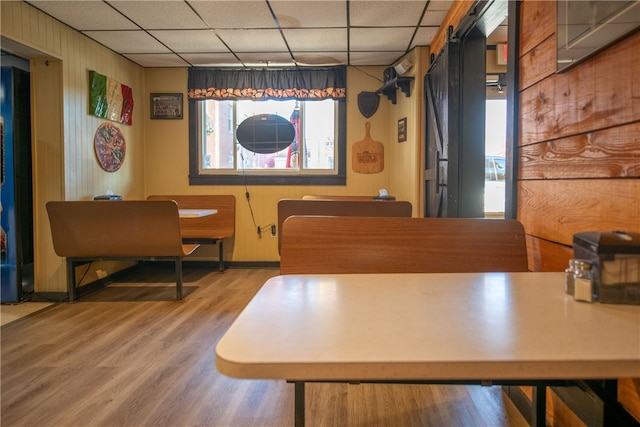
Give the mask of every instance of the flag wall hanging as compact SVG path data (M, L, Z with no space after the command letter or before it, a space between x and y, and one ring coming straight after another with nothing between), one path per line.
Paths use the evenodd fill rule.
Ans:
M89 73L90 87L90 114L113 121L128 125L132 125L132 115L134 102L131 88L121 84L115 80L91 70Z

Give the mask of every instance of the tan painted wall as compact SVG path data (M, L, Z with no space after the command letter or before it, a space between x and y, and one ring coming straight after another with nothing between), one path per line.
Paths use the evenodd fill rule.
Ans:
M429 67L428 48L416 48L401 59L407 59L414 65L404 76L415 78L411 86L411 96L407 97L399 91L397 95L397 105L390 105L389 118L390 132L389 137L390 141L389 160L391 172L389 185L397 199L411 201L413 205L413 216L423 216L424 208L423 196L424 192L424 180L423 176L424 166L424 137L425 129L423 93L423 77ZM397 125L399 120L407 117L407 140L403 142L398 142L397 133Z
M149 118L148 101L145 105L146 145L145 194L234 194L237 200L236 223L236 236L232 244L226 246L225 258L232 261L278 261L277 239L263 234L261 239L256 232L256 226L266 226L277 222L277 202L283 198L300 198L306 194L359 195L375 195L382 187L400 199L411 201L415 209L419 204L416 175L419 170L417 152L420 148L422 139L421 120L417 117L421 95L421 87L414 82L410 99L398 91L398 102L395 106L382 95L377 112L367 120L357 109L357 94L363 91L374 91L382 86L383 67L349 67L347 73L348 100L347 105L347 186L249 186L251 204L256 224L253 221L243 186L188 186L188 111L186 99L187 69L145 69L146 98L155 92L183 93L185 97L185 112L183 120L153 120ZM371 125L371 138L383 143L385 151L385 167L382 172L374 174L362 174L353 172L351 168L351 146L365 137L365 124L368 120ZM408 116L408 140L400 145L397 141L397 119ZM214 248L204 246L193 256L204 259L217 256ZM419 53L411 52L410 59L417 65L409 74L420 75Z

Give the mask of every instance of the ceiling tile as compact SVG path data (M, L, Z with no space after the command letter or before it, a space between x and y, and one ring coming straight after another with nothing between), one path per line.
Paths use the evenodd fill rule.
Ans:
M354 1L350 2L350 24L353 26L411 26L415 27L418 24L426 3L425 1L374 1Z
M290 50L307 51L347 51L348 47L347 38L347 28L324 28L322 29L288 29L282 30Z
M277 18L281 28L309 28L332 27L347 27L347 10L345 1L277 1L270 1L270 4Z
M168 49L144 31L141 30L137 31L85 31L84 34L107 47L119 53L169 53Z
M244 0L228 1L197 1L189 0L188 2L210 27L217 29L252 28L276 28L275 22L265 1Z
M488 37L487 35L487 42L486 40L487 45L494 45L500 43L507 43L508 35L508 29L506 24L498 26Z
M353 65L391 65L405 53L404 51L393 51L387 52L383 51L373 52L364 52L352 51L350 54L350 64Z
M415 36L412 44L410 48L411 49L417 46L429 46L431 43L438 30L438 27L420 27L417 32Z
M454 0L431 0L428 7L428 11L437 11L435 10L443 11L447 11L450 9L454 2Z
M173 54L125 54L124 56L127 58L143 67L184 67L189 65L177 55Z
M150 34L155 37L173 51L178 53L197 52L229 52L228 48L224 45L216 35L213 30L169 30L165 31L149 31Z
M414 32L414 28L352 28L350 31L350 49L357 51L401 51L405 52L408 48L409 42Z
M69 26L80 31L85 30L115 30L138 29L136 25L105 3L96 1L52 1L29 1L30 4L64 23Z
M262 52L245 52L243 53L237 53L237 55L246 66L293 66L294 62L291 56L288 52L271 52L266 54Z
M172 1L110 1L107 2L126 15L143 29L192 29L207 28L206 24L193 11L184 1L170 0Z
M242 63L231 53L187 53L179 55L194 66L209 66L213 67L220 66L242 66Z
M447 15L448 11L428 11L424 16L420 24L422 26L434 26L439 27L441 23Z
M217 34L232 51L239 52L253 52L260 51L271 52L286 51L287 49L281 34L279 30L275 29L240 29L238 30L218 30Z
M325 66L338 65L347 63L348 57L347 52L302 52L293 52L294 57L298 65L305 66Z

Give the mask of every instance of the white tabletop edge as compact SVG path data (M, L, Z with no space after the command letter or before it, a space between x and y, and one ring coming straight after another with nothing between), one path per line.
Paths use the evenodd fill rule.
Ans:
M589 379L627 377L640 377L640 306L577 303L563 293L563 273L456 273L450 274L276 276L268 281L238 317L216 346L216 364L220 372L231 377L298 380L401 380L562 379ZM452 334L486 334L457 341L430 324L438 322L448 325ZM437 348L425 350L425 344L406 344L415 333L427 343L437 342ZM380 339L394 343L391 349L375 338L378 333ZM385 327L393 318L402 326ZM546 316L540 326L536 326L538 316ZM606 331L608 327L626 329L621 331ZM351 326L331 329L331 324ZM367 350L378 352L377 356L368 356ZM343 311L336 311L335 307L348 307ZM464 318L464 312L471 313L468 320ZM612 343L621 348L610 348Z
M179 216L183 218L194 218L212 215L217 214L217 209L179 209Z

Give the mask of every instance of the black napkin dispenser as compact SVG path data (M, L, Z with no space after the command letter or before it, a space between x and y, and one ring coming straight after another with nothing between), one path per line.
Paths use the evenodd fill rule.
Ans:
M121 200L123 199L122 196L118 195L108 194L104 194L106 195L99 195L94 197L94 200Z
M591 262L593 279L599 302L604 303L640 305L640 233L620 231L609 231L605 232L590 231L573 234L573 246L574 258L587 260Z

